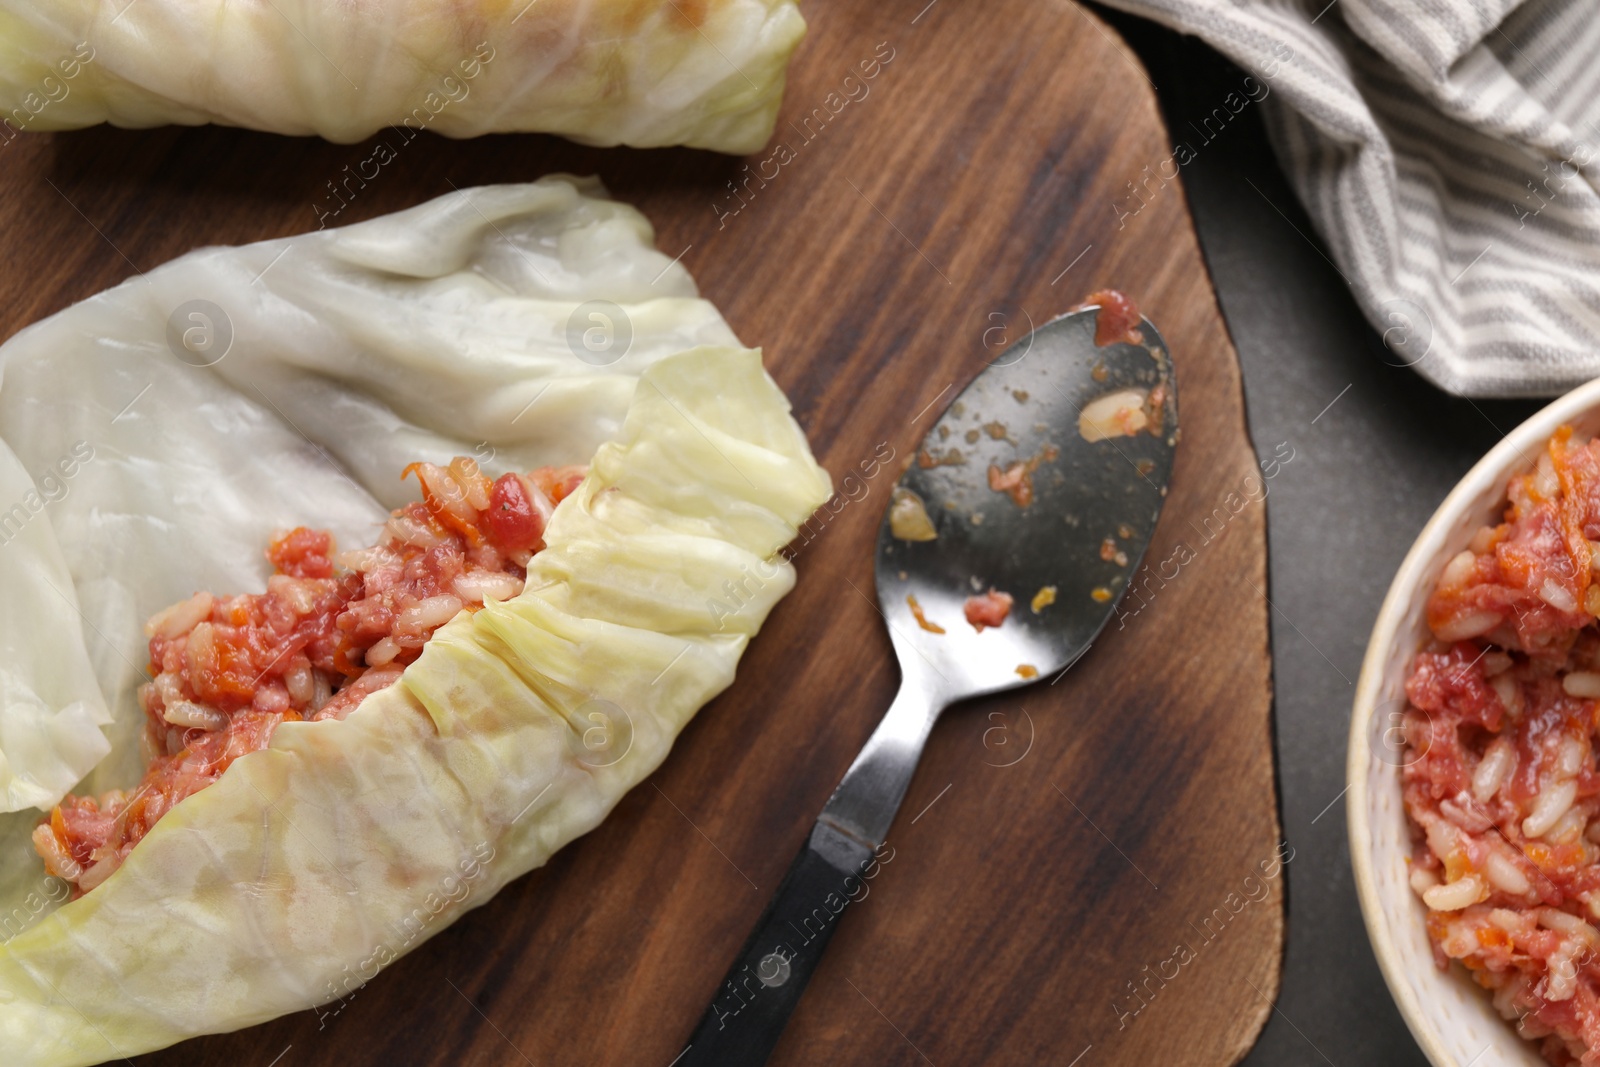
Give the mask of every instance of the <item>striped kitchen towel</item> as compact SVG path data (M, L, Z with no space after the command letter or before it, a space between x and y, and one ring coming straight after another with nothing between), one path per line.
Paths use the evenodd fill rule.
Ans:
M1104 0L1110 5L1200 37L1247 71L1243 98L1258 100L1281 164L1367 317L1384 336L1389 361L1411 366L1443 390L1474 397L1534 396L1558 393L1600 374L1600 3L1582 0ZM1217 103L1223 124L1239 109L1226 100Z

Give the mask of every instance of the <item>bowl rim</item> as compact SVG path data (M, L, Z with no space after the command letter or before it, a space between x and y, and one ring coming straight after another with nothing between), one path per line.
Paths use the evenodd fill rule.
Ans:
M1600 378L1572 390L1537 411L1508 433L1459 480L1427 521L1397 570L1378 612L1363 658L1352 708L1346 766L1346 809L1352 868L1364 923L1383 977L1410 1031L1434 1067L1458 1067L1421 1006L1383 914L1373 860L1367 784L1371 755L1368 728L1384 678L1384 665L1413 596L1433 576L1423 571L1436 559L1451 528L1491 484L1501 490L1513 472L1527 465L1527 457L1541 451L1559 426L1600 408Z

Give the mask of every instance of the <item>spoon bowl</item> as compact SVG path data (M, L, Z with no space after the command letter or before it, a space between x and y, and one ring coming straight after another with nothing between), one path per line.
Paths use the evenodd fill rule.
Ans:
M1053 676L1082 654L1113 614L1113 604L1139 566L1161 510L1178 439L1176 390L1166 345L1151 323L1141 320L1142 343L1095 344L1096 309L1071 312L1042 326L992 362L939 417L901 479L880 529L876 552L876 591L904 671L909 655L937 674L948 702L1027 684L1039 676ZM1079 430L1085 411L1107 396L1149 394L1161 389L1159 405L1142 404L1143 427L1092 442ZM1004 625L979 630L965 619L964 603L992 588L1015 599ZM935 535L931 540L907 540L895 534L896 501L903 514L910 493L921 503ZM990 486L1018 464L1028 467L1029 501L1019 506L1014 493Z

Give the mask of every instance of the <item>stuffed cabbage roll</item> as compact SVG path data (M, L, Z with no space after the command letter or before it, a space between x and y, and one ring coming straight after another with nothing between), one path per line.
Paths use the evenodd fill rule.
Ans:
M0 138L23 130L60 130L107 122L123 127L216 123L292 135L314 134L342 144L362 140L386 127L467 137L493 132L549 132L591 144L647 147L680 144L742 154L760 149L772 132L789 56L806 29L794 0L418 0L402 3L332 3L310 0L240 3L215 0L0 0Z
M675 262L652 249L648 223L592 183L557 177L526 185L465 190L395 216L284 240L194 253L51 317L0 346L0 438L15 481L63 480L0 560L47 576L7 609L37 623L28 648L0 647L0 671L32 677L39 707L65 718L49 766L110 751L48 818L21 810L0 817L0 1046L19 1067L62 1067L122 1058L203 1033L230 1030L335 1000L602 819L625 792L656 768L693 712L730 683L743 649L795 577L779 551L830 491L780 390ZM289 633L309 619L313 632L284 659L258 632ZM27 776L36 752L0 733L14 775ZM115 825L66 825L89 801ZM185 760L198 777L151 783ZM41 649L61 666L28 676ZM67 477L56 462L82 452Z

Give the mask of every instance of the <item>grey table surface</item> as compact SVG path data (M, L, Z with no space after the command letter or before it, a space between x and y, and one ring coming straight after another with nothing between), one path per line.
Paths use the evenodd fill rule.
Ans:
M1181 176L1225 318L1242 362L1250 434L1259 455L1286 441L1297 457L1273 483L1267 502L1279 796L1285 837L1297 850L1288 874L1288 938L1281 994L1258 1044L1243 1062L1250 1067L1421 1067L1427 1063L1389 996L1366 935L1354 889L1344 804L1346 737L1355 681L1370 630L1394 572L1432 511L1466 470L1507 431L1543 404L1535 401L1469 401L1442 394L1400 363L1362 316L1278 166L1258 114L1248 108L1182 168ZM1149 69L1172 132L1210 112L1246 76L1199 41L1114 12L1097 9L1127 40Z

